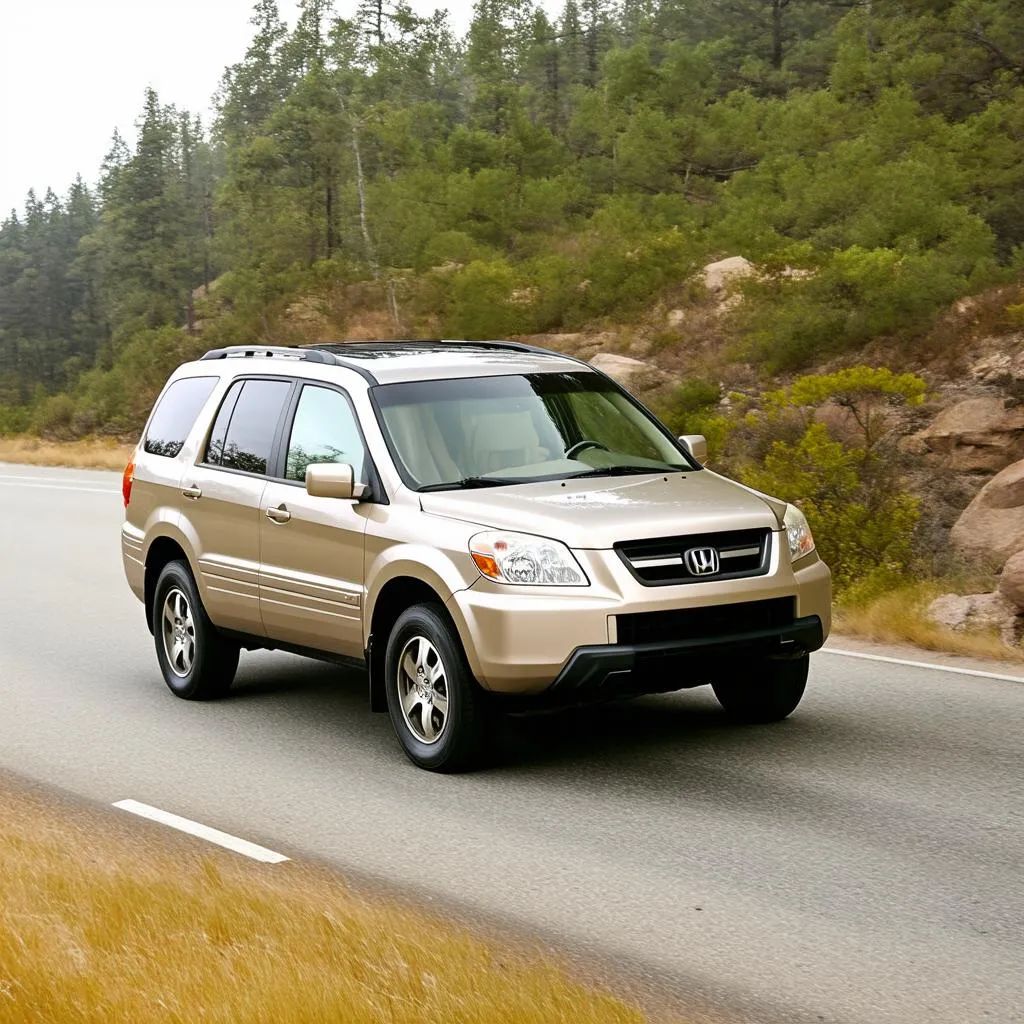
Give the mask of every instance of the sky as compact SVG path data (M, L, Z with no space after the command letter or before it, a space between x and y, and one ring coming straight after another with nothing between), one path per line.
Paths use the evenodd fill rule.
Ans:
M0 0L0 220L13 208L21 212L29 187L41 197L49 186L62 196L78 172L93 185L116 126L131 144L146 87L153 86L162 101L203 115L208 124L212 98L224 69L242 58L254 31L249 23L253 0L45 0ZM456 0L448 5L452 27L461 34L467 26L473 0ZM294 25L296 0L278 0L283 19ZM443 4L443 0L413 0L412 7L424 14ZM336 0L337 13L350 17L356 0Z

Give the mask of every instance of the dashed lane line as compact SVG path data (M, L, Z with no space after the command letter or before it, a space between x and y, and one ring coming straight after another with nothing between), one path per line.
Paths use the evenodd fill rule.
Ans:
M112 806L200 838L258 861L266 863L280 863L290 859L286 856L256 844L211 827L132 799L116 801Z

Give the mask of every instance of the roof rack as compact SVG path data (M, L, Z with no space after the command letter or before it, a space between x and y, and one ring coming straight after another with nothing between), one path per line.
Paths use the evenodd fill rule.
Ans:
M315 345L301 346L305 348L320 348L339 356L346 350L351 350L352 357L358 357L360 350L378 350L393 346L397 348L415 346L442 348L447 346L486 349L504 350L561 355L561 353L520 342L500 340L436 339L387 339L385 340L356 340L345 342L320 343Z
M202 361L231 358L275 357L282 357L324 364L335 364L336 360L332 354L313 348L298 348L279 346L231 346L223 348L210 350L200 357Z

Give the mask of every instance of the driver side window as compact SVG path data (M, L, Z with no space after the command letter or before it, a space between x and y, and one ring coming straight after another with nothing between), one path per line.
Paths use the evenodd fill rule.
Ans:
M285 479L305 482L306 467L315 463L346 463L352 465L356 482L364 482L365 449L353 410L345 397L333 389L305 384L299 398L288 444L285 469Z

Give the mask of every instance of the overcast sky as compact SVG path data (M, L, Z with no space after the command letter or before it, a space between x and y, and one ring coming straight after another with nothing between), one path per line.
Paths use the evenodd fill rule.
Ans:
M78 172L92 185L116 125L129 141L134 139L134 123L142 107L144 88L154 86L163 102L203 114L208 123L211 97L226 66L240 60L254 31L249 23L253 0L0 0L0 220L13 208L21 212L28 189L33 186L41 197L49 186L62 195ZM455 31L465 31L473 0L412 0L413 9L426 13L438 6L448 6ZM278 0L283 18L293 25L297 6L295 0ZM350 15L356 0L335 0L338 13Z

